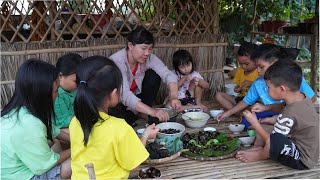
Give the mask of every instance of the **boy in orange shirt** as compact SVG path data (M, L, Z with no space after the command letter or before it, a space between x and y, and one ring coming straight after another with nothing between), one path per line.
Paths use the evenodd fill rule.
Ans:
M238 56L237 60L240 65L234 78L233 81L236 85L234 89L234 91L239 94L235 97L226 93L222 92L217 92L215 96L215 98L222 107L227 110L231 109L233 106L243 99L243 97L247 94L248 90L257 77L259 76L254 63L250 58L252 53L255 49L257 45L247 42L246 42L242 44L241 45L238 52Z

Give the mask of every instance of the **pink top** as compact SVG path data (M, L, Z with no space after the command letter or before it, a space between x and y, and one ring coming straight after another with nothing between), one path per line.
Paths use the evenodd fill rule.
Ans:
M177 79L175 74L167 68L167 66L157 57L153 54L152 53L144 64L139 64L139 66L135 76L133 76L128 62L126 49L123 49L111 55L109 58L114 61L120 70L122 74L123 78L123 82L122 86L123 90L121 96L121 102L126 106L127 106L132 109L135 109L136 105L140 100L136 95L136 94L140 94L142 89L142 82L145 75L145 71L149 69L151 69L155 71L167 85L173 82L177 83ZM135 80L137 85L137 88L136 88L134 93L130 91L130 84L131 86L133 80Z

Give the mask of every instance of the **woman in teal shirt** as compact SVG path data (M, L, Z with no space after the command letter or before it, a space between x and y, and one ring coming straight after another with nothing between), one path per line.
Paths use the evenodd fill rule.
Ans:
M53 104L57 94L57 90L59 82L57 77L58 73L55 67L49 64L39 60L28 60L20 66L16 76L15 85L15 91L11 99L1 112L1 119L0 117L1 127L0 133L1 141L1 179L22 179L65 178L70 178L71 174L70 157L70 149L63 151L55 147L59 146L59 141L52 139L56 138L65 141L70 141L68 134L60 130L51 124L54 116Z
M76 76L75 72L76 72L77 65L81 62L82 58L80 55L73 53L69 53L64 55L59 58L56 64L56 68L58 69L59 73L60 86L58 89L58 96L55 102L54 108L56 115L56 126L61 129L64 128L68 128L70 123L70 121L74 114L73 102L76 94L76 90L77 86L75 80L76 82Z

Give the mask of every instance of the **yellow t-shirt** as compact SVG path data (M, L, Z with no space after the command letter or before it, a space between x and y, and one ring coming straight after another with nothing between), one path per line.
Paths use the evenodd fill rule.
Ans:
M86 170L85 164L90 163L94 165L95 174L97 179L124 179L128 178L130 171L135 168L148 158L149 154L133 129L125 121L125 120L110 116L103 112L99 112L100 116L106 121L100 121L95 124L90 133L88 142L86 148L84 145L84 135L80 124L76 117L72 119L69 127L71 146L71 157L72 179L89 179L87 168Z
M244 69L240 67L241 68L238 68L237 72L233 80L233 82L237 85L241 87L242 82L246 81L250 81L254 82L259 76L259 75L256 69L250 73L248 74L244 74ZM246 96L247 93L250 87L242 87L242 90L239 92L237 96L239 97L243 97Z

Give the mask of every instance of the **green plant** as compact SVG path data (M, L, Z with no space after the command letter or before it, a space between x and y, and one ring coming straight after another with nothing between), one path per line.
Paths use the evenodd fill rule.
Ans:
M311 59L311 53L308 49L304 48L301 48L299 53L297 59L303 61L310 61Z

